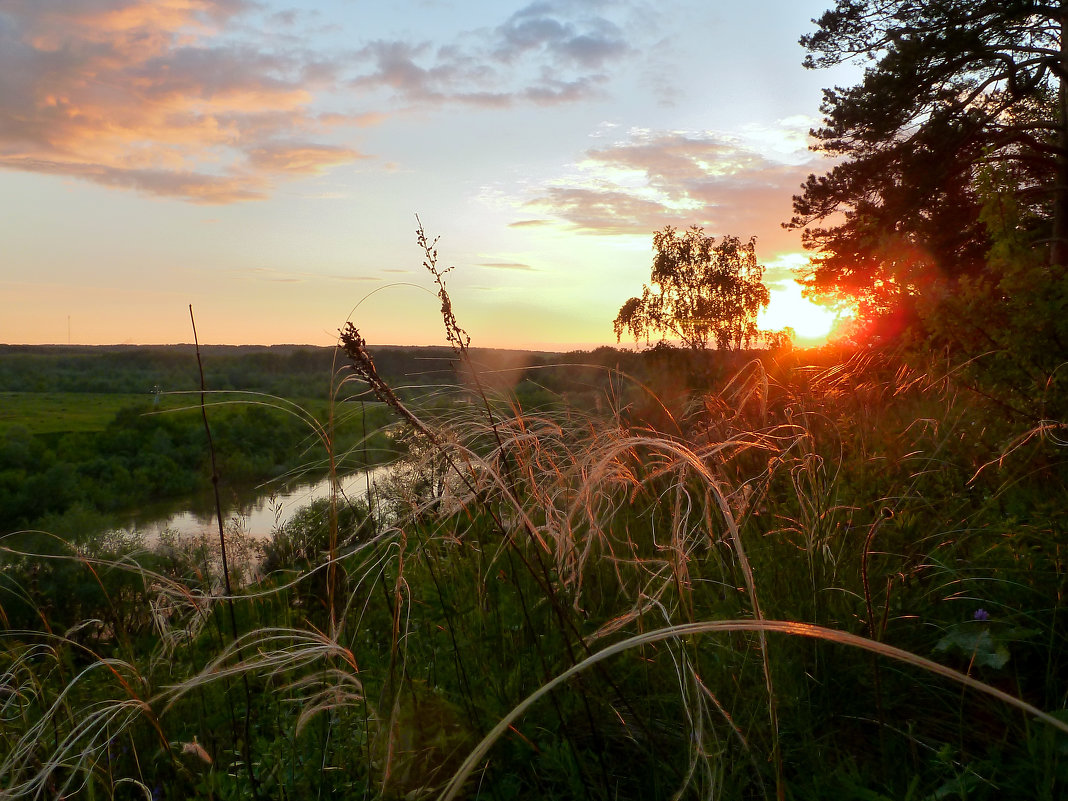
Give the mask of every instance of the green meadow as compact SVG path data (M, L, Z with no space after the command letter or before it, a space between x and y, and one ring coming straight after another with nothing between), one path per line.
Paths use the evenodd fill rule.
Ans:
M161 397L157 407L151 394L54 392L0 392L0 434L13 425L23 426L34 434L54 434L103 431L121 409L149 405L161 411L177 409L190 403L190 398Z

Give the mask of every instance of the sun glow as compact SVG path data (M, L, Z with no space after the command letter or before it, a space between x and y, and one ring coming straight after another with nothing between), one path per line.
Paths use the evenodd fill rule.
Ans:
M798 343L804 345L819 345L827 341L839 321L839 316L833 311L802 296L801 286L792 280L770 289L770 302L768 307L758 315L758 325L762 330L775 331L788 327L793 329Z

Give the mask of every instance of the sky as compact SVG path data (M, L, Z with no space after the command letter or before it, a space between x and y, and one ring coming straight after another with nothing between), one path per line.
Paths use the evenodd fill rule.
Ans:
M191 341L190 304L201 343L332 345L347 319L373 344L443 344L438 302L416 238L416 214L435 245L457 316L475 346L560 350L616 343L611 324L621 305L649 280L654 230L700 225L708 235L754 237L772 297L767 326L805 328L806 312L791 275L805 260L798 233L781 229L804 177L829 165L808 147L824 87L856 83L858 67L805 71L799 41L832 0L392 0L1 0L0 13L0 343L159 344Z

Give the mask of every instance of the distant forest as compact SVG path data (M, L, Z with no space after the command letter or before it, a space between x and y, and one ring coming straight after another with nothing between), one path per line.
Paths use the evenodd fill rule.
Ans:
M40 346L0 345L0 391L22 392L150 393L157 387L164 392L197 390L201 387L194 345L190 344L158 346ZM264 392L287 397L326 396L327 381L335 361L334 348L293 345L257 346L207 345L200 348L205 370L205 383L208 389ZM450 349L441 347L420 348L385 348L375 352L383 370L393 376L422 373L430 380L441 380L450 372L445 360L452 354Z
M200 389L200 378L193 344L157 346L44 346L0 345L0 392L39 393L119 393L186 392ZM721 372L752 357L745 354L689 354L652 350L644 353L602 346L594 350L563 353L481 348L470 349L472 362L486 371L490 385L496 382L513 390L524 381L552 392L579 392L608 381L607 370L618 370L638 378L665 368L665 360L695 373ZM336 372L343 379L349 361L333 348L296 345L248 346L201 345L205 387L211 391L261 392L287 398L313 398L326 400L330 393L329 377ZM455 385L455 353L446 346L371 346L370 351L380 373L398 388ZM353 394L364 388L353 386Z

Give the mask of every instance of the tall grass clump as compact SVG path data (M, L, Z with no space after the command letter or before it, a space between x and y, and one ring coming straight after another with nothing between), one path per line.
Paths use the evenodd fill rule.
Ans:
M546 391L537 407L518 402L520 370L487 371L457 320L435 249L420 227L419 238L457 364L455 385L432 388L429 402L381 376L371 347L353 324L342 330L333 390L351 398L309 425L335 473L361 448L335 449L330 420L366 403L391 410L397 459L388 480L353 504L337 493L274 534L254 575L225 593L197 576L199 559L133 547L113 554L24 548L5 541L0 648L0 792L10 797L161 798L627 798L958 799L1063 797L1068 782L1065 642L1064 463L1060 443L1015 425L944 375L878 351L753 354L748 362L658 352L633 376L606 369L594 381L598 403L579 407ZM41 582L57 566L92 577L98 590L59 631Z

